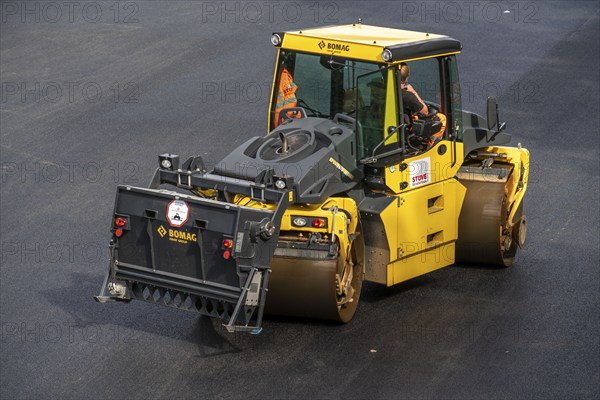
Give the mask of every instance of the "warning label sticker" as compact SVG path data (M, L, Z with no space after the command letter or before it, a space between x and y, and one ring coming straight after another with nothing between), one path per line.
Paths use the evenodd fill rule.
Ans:
M167 214L166 212L167 219L170 225L176 227L180 227L188 220L189 214L189 207L185 201L181 200L174 200L169 203L167 210Z
M431 182L431 173L430 156L422 159L414 161L409 163L410 181L410 188L413 188L425 185Z

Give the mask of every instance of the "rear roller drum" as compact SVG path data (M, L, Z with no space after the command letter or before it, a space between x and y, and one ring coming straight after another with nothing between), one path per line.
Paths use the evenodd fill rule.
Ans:
M512 221L507 224L508 208L506 200L504 183L495 183L464 180L460 182L467 188L466 195L459 219L459 236L456 245L456 261L464 263L490 264L508 267L513 264L518 248L524 244L526 233L526 220L523 214L523 208L521 203Z

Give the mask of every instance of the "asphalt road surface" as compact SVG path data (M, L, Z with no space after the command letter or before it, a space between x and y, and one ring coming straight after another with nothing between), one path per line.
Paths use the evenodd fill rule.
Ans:
M597 1L541 2L339 2L303 3L166 1L96 2L1 2L1 246L1 398L7 398L491 398L599 398L599 92L599 5ZM100 305L94 302L107 267L110 217L117 183L146 185L161 153L200 154L213 164L249 137L266 133L266 113L275 51L269 40L273 31L355 22L361 16L364 23L448 34L465 44L459 62L464 108L484 113L486 95L498 95L501 119L507 121L514 145L521 141L532 153L531 177L526 202L529 230L527 246L511 269L453 266L391 288L366 283L356 319L346 325L288 318L266 318L262 335L227 334L218 322L181 311L140 303Z

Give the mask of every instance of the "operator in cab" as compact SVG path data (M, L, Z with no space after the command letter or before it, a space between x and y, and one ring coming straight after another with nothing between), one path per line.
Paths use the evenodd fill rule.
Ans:
M410 69L407 63L401 63L399 67L401 83L403 105L406 113L414 120L418 119L423 120L439 121L441 124L440 128L429 137L427 144L427 148L431 147L443 137L446 125L446 116L443 114L438 112L430 116L430 109L421 98L416 90L407 82L410 74Z

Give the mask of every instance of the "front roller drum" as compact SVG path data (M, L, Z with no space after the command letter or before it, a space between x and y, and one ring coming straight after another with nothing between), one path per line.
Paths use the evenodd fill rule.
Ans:
M354 315L359 301L363 278L363 257L361 252L353 245L348 260L344 260L340 257L332 260L299 258L276 256L272 258L270 280L265 309L266 314L304 317L337 321L345 323L350 321Z
M508 267L514 262L518 247L522 247L525 241L526 229L526 220L523 215L522 202L519 206L512 221L507 224L508 212L508 207L506 199L504 183L497 183L465 180L460 182L467 188L466 195L459 219L459 234L456 246L456 261L464 263L489 264Z

